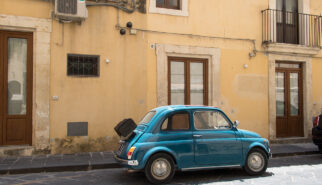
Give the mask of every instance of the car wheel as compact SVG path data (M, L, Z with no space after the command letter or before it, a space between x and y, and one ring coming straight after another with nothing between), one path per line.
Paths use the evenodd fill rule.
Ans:
M253 149L248 153L244 168L247 174L248 173L250 175L259 175L263 174L266 170L268 161L266 153L261 149L256 148L254 149Z
M147 178L151 183L156 184L160 184L169 182L173 177L175 173L174 164L172 157L167 154L163 153L160 153L153 155L148 161L145 168L145 174Z

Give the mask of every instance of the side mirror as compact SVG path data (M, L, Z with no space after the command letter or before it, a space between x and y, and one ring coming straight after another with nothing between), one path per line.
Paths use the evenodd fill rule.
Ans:
M237 120L233 123L233 127L236 128L238 127L239 123L239 121Z

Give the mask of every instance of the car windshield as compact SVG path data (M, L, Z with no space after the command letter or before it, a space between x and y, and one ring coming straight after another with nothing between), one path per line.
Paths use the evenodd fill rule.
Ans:
M140 122L139 124L146 124L150 122L153 117L156 113L156 111L151 111L147 113Z

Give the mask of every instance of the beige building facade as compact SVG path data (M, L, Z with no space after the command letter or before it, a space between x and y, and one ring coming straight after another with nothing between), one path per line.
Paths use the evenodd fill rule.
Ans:
M239 128L254 131L273 141L296 141L310 139L313 117L322 112L322 79L319 74L322 69L321 35L322 25L322 2L318 0L294 0L290 1L278 0L166 0L162 1L156 0L100 1L68 0L0 0L0 7L0 110L0 155L28 155L40 153L72 153L86 151L113 150L119 143L113 127L124 118L133 118L137 123L151 108L171 104L202 104L221 108L231 119L240 121Z

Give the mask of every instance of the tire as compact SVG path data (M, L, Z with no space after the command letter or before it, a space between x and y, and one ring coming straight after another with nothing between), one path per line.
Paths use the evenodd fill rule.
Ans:
M267 169L268 159L266 152L265 153L262 149L257 148L251 149L247 156L245 163L244 169L248 175L260 175L264 173L265 173L266 169Z
M167 154L163 153L157 153L150 158L147 163L144 170L147 178L151 183L155 184L159 184L166 183L171 181L175 173L175 167L174 162L171 156Z

